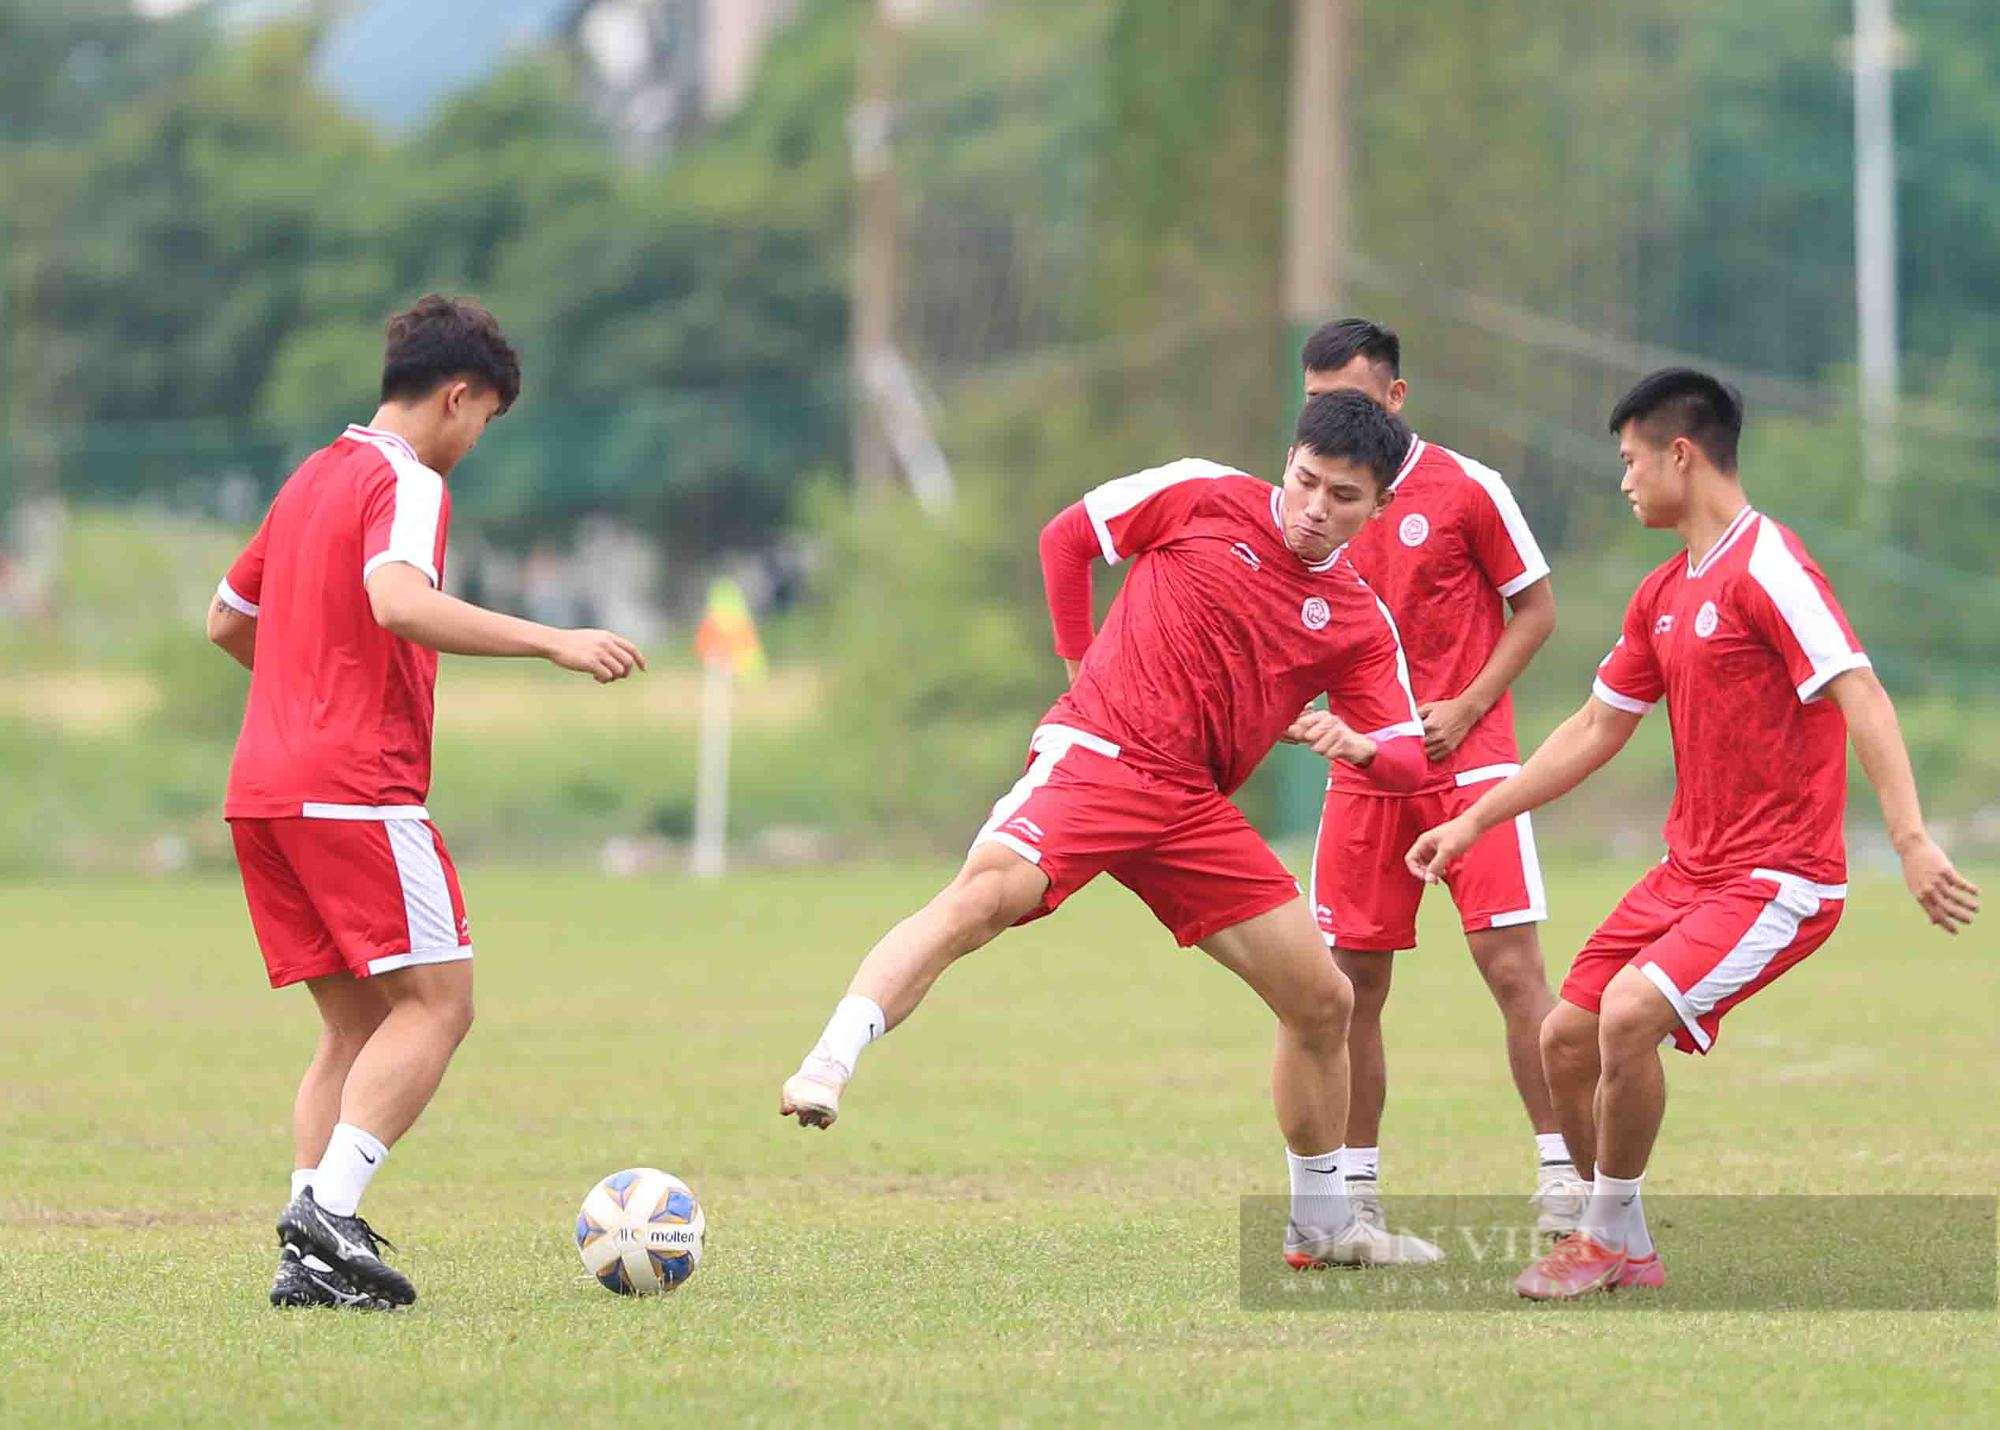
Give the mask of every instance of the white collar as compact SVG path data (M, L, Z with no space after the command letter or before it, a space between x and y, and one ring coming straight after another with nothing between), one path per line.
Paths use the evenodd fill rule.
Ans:
M365 426L361 424L350 423L342 435L379 445L387 444L406 454L411 460L421 462L410 443L398 434Z
M1688 554L1688 579L1696 579L1710 570L1722 554L1739 539L1757 515L1754 509L1747 505L1732 521L1718 540L1698 564L1693 561L1691 550Z

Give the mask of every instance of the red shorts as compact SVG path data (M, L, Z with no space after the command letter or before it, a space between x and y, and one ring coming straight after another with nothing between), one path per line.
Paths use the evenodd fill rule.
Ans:
M1682 1052L1709 1052L1724 1014L1820 947L1832 933L1843 912L1847 886L1820 884L1767 868L1721 882L1699 884L1662 863L1635 885L1580 951L1560 990L1562 999L1590 1012L1598 1012L1605 987L1622 967L1634 965L1671 1001L1683 1024L1673 1035Z
M1513 771L1511 767L1473 783L1410 795L1371 794L1328 788L1314 855L1312 901L1321 932L1330 946L1356 951L1396 951L1416 947L1416 914L1426 885L1406 868L1405 855L1423 832L1463 812L1498 779ZM1444 878L1467 933L1546 920L1545 892L1530 818L1526 813L1491 830L1445 871Z
M1044 917L1100 873L1107 873L1137 894L1183 947L1196 944L1219 931L1284 905L1300 895L1298 884L1233 803L1216 790L1192 790L1157 780L1120 761L1118 746L1097 736L1060 725L1044 725L1035 731L1027 772L999 802L972 844L999 843L1039 866L1050 882L1041 904L1018 922Z
M469 926L455 869L437 830L417 809L413 818L239 818L229 821L250 914L272 987L345 972L362 978L411 966L471 958Z

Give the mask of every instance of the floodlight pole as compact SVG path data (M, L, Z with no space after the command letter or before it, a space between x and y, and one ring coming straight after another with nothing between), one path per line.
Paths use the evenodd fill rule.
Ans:
M1900 384L1895 176L1892 86L1898 43L1890 0L1854 0L1855 198L1857 337L1866 516L1875 521L1884 516L1897 468L1896 420Z
M848 123L854 195L850 299L849 396L853 470L857 488L863 492L884 492L894 481L893 455L884 423L871 389L871 376L892 344L897 274L897 199L893 157L894 96L898 55L898 29L908 5L892 0L877 0L863 24L858 62L856 99Z

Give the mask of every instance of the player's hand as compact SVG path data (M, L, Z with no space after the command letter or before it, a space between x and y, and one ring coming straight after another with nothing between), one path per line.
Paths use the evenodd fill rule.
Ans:
M632 642L612 632L593 629L558 630L548 653L548 660L562 668L590 675L599 683L610 683L646 667L643 655Z
M1969 925L1979 910L1978 888L1958 872L1940 847L1926 836L1907 850L1902 857L1905 883L1933 924L1948 933L1956 934L1960 928Z
M1406 866L1413 875L1429 884L1441 883L1445 870L1477 841L1478 832L1461 817L1432 828L1421 834L1406 855Z
M1371 759L1375 751L1374 742L1356 732L1335 714L1324 710L1306 710L1293 724L1288 731L1297 741L1330 761L1344 761L1357 764Z
M1308 705L1280 737L1281 742L1295 745L1307 743L1308 737L1306 723L1316 712L1313 706Z
M1433 761L1443 760L1460 746L1478 720L1486 713L1475 700L1462 696L1452 699L1431 701L1418 704L1417 711L1424 724L1424 743L1427 757Z

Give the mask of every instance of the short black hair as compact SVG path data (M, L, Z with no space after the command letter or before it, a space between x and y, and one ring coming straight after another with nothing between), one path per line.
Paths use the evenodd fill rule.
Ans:
M381 400L421 400L449 379L462 376L499 394L501 413L507 411L518 397L521 383L519 356L506 339L493 315L474 299L452 299L433 292L388 320L386 350L381 385Z
M1371 470L1379 487L1388 487L1408 454L1412 438L1409 426L1363 393L1347 390L1322 394L1308 400L1300 414L1295 431L1296 443L1324 457L1353 461Z
M1744 418L1742 393L1733 385L1698 370L1680 367L1658 370L1641 379L1614 407L1608 427L1615 436L1634 420L1646 425L1669 441L1684 436L1702 450L1719 470L1728 473L1736 471L1738 446Z
M1392 329L1363 318L1349 317L1331 321L1321 326L1308 338L1301 352L1302 368L1308 372L1335 372L1345 367L1358 356L1388 367L1393 376L1400 376L1400 339Z

